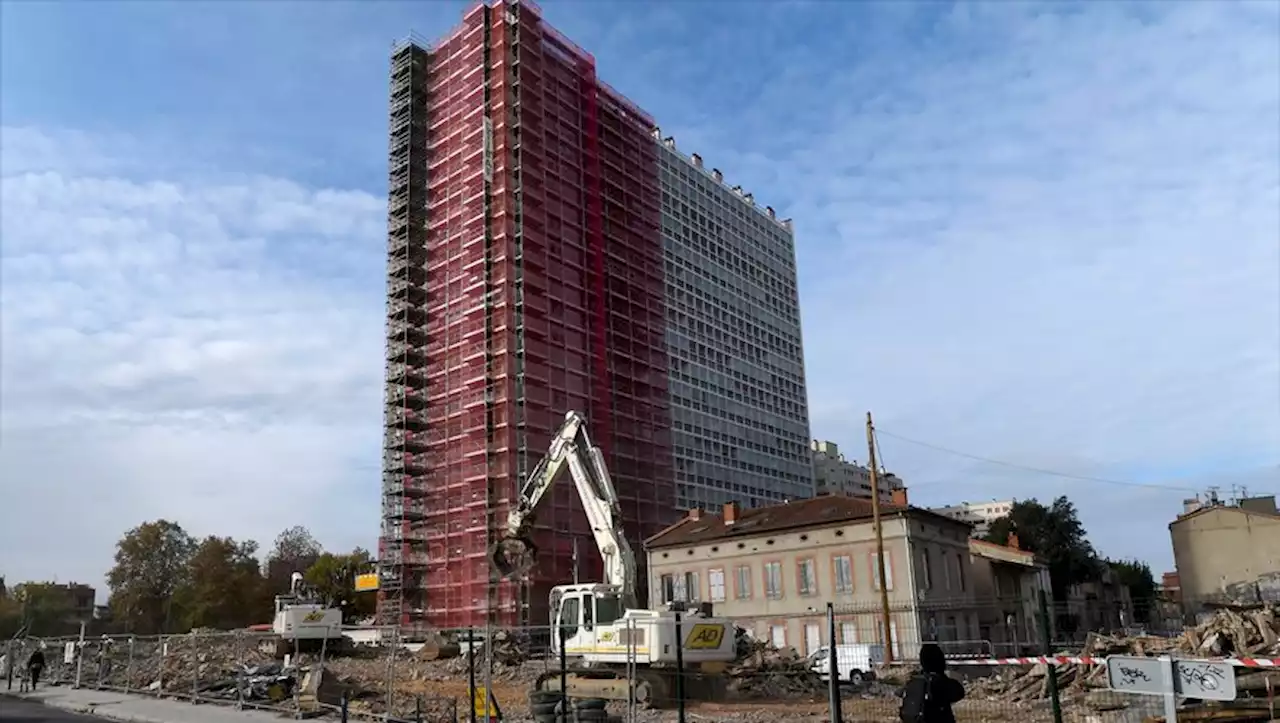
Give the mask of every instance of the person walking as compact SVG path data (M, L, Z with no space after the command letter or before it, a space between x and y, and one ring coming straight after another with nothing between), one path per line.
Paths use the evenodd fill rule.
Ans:
M900 720L904 723L957 723L951 706L965 697L964 687L960 682L946 675L946 660L942 649L935 643L925 643L920 650L920 671L909 680L904 689L902 702L899 712Z
M28 659L27 664L27 669L30 681L31 691L35 690L42 672L46 665L45 657L41 647L37 647Z

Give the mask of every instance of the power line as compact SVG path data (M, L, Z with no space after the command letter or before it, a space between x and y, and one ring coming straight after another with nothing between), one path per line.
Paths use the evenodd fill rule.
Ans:
M1196 488L1189 487L1111 479L1070 473L1019 464L973 454L902 436L876 428L876 433L904 442L969 459L1020 470L1068 479L1139 488L1172 490L1196 493L1202 491Z

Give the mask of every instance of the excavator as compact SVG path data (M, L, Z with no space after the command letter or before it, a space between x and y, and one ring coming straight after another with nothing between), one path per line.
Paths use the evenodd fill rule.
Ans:
M676 690L677 662L683 663L684 694L688 698L707 698L724 682L717 674L736 658L736 629L730 620L712 618L707 609L689 609L677 602L660 609L639 608L637 601L637 570L634 552L623 534L620 503L600 449L592 444L583 415L569 410L556 433L547 454L523 483L516 503L490 552L490 560L503 579L519 579L528 573L538 558L532 535L538 509L567 467L587 517L597 547L604 561L602 581L591 583L555 585L550 594L550 617L553 652L559 656L561 645L570 667L565 674L565 689L561 692L559 671L543 674L535 684L535 692L554 693L573 699L589 698L635 702L642 708L661 707L670 702Z

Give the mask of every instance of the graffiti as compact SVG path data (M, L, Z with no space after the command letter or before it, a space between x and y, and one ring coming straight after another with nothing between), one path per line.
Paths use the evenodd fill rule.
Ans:
M1142 669L1133 667L1121 666L1119 669L1122 681L1127 685L1134 685L1140 682L1151 682L1151 678Z
M1190 694L1195 689L1202 691L1215 691L1219 689L1227 676L1220 665L1179 662L1177 672L1181 680L1183 692Z

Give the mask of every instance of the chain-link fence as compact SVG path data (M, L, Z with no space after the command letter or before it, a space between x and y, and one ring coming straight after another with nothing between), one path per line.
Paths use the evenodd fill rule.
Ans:
M440 631L427 639L404 637L395 629L351 628L340 637L307 645L282 645L269 633L200 631L174 636L119 636L15 640L3 650L14 665L13 689L20 689L25 662L36 648L44 650L46 665L39 685L71 686L275 711L290 716L424 722L485 720L485 690L507 721L613 721L629 723L772 720L781 723L836 721L876 723L897 721L904 688L918 669L915 649L887 665L871 634L840 627L862 612L843 614L834 607L819 616L816 640L808 616L728 625L719 633L685 613L667 634L638 621L595 630L593 639L586 624L564 631L568 642L555 646L561 632L548 627ZM1055 707L1066 723L1135 723L1162 712L1160 698L1110 691L1103 658L1055 658L1056 704L1048 666L1034 661L991 657L996 647L983 641L955 640L948 653L948 674L964 688L964 698L953 707L960 722L1029 723L1055 720ZM1238 708L1249 707L1260 716L1268 715L1266 695L1280 689L1280 674L1242 670ZM776 625L793 622L798 636L782 639ZM569 690L569 704L562 702L561 690Z

